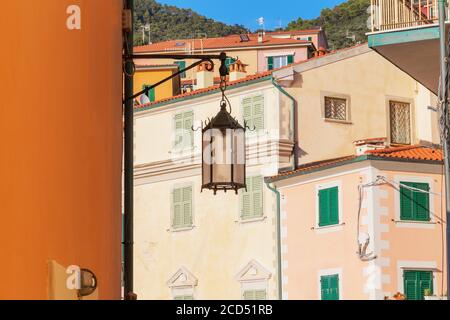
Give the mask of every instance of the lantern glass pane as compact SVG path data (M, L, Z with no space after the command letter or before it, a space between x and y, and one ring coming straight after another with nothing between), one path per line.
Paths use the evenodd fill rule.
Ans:
M211 130L207 130L203 135L202 147L203 152L202 171L202 184L205 185L211 183L211 173L212 167L211 169L212 164L211 149Z
M233 139L233 179L235 183L243 185L245 184L245 170L246 156L245 135L245 131L242 129L234 130Z
M232 143L233 139L232 130L226 130L212 129L212 152L213 172L212 179L213 183L223 184L227 184L232 182Z

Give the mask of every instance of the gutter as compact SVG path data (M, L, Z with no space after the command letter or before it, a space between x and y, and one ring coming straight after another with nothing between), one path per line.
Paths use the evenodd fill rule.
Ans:
M295 170L298 166L299 153L298 138L298 134L297 130L298 126L297 116L298 112L298 108L297 103L294 97L289 94L276 80L272 75L272 84L284 95L291 100L291 115L290 128L293 135L293 140L294 146L293 153L292 170Z
M280 192L273 186L268 182L266 182L267 187L273 192L275 192L277 205L276 204L277 210L276 209L277 213L276 212L277 218L276 217L277 225L277 270L278 296L278 300L282 300L282 278L283 280L282 273L282 264L281 241L281 204L280 206L281 197Z

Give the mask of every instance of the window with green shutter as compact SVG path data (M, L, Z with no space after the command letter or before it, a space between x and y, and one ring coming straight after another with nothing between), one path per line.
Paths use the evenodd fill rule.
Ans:
M147 96L151 102L155 101L156 100L155 89L156 88L153 88L148 91ZM148 85L143 85L142 89L145 90L150 87L152 86Z
M320 280L321 292L321 300L339 300L339 275L335 274L337 275L333 275L321 276Z
M176 114L174 118L175 126L174 124L175 130L175 148L188 148L194 146L194 132L192 129L194 121L194 113L191 111L182 113Z
M229 69L229 66L235 63L236 61L236 59L232 58L227 58L225 62L227 68Z
M180 71L186 68L186 62L184 61L175 61L175 64L177 64L179 68ZM180 74L181 79L182 78L186 78L186 72L184 72Z
M318 194L319 200L318 199L319 211L319 227L334 225L339 224L339 187L332 187L334 188L321 189Z
M287 58L287 63L290 64L294 63L294 56L293 55L289 55Z
M260 218L263 216L263 176L258 176L254 177L246 177L247 191L242 192L241 205L241 219L246 220Z
M267 300L267 297L266 290L245 290L243 296L244 296L244 300Z
M406 221L430 221L429 194L429 184L427 183L400 182L400 219ZM416 191L413 189L418 189L426 192Z
M264 122L264 95L258 95L256 96L244 98L242 102L243 104L243 114L244 120L249 128L257 130L263 130L265 125Z
M175 229L191 227L193 223L192 204L192 187L185 187L173 190L172 197L172 205L173 209L172 220L172 228Z
M273 70L274 68L274 57L268 57L267 60L268 70Z
M433 271L413 270L406 270L403 272L404 284L404 293L407 300L424 300L425 290L429 290L433 293Z

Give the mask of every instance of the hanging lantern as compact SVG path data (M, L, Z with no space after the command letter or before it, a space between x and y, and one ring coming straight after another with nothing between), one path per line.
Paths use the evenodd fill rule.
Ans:
M237 193L239 189L246 188L245 180L246 176L246 164L245 127L241 126L238 122L227 110L227 105L224 98L221 103L221 108L219 112L202 130L203 148L202 177L202 189L214 190L214 194L221 190L225 192L229 190L233 190Z

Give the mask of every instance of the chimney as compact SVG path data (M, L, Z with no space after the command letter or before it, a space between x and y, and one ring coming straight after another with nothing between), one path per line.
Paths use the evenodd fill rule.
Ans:
M318 57L323 56L327 54L327 50L323 47L319 47L319 49L315 52L315 56Z
M366 154L369 150L370 151L387 148L386 147L387 138L372 138L370 139L366 139L358 140L354 142L355 148L355 153L358 157L359 156Z
M264 39L264 32L259 32L258 35L258 43L263 43Z
M237 60L237 61L229 66L230 75L229 77L230 81L235 81L246 77L247 76L246 67L249 65L244 64L239 60Z
M210 67L210 63L205 61L206 62L203 62L197 66L196 81L196 89L201 89L209 87L214 85L214 70L208 70L211 66Z

